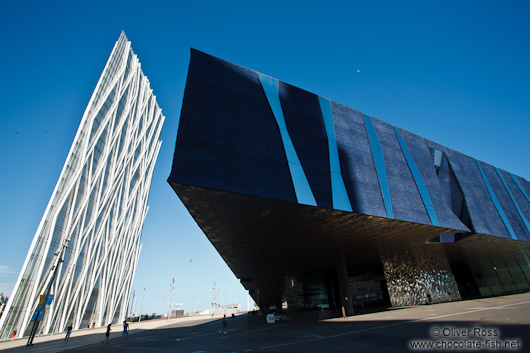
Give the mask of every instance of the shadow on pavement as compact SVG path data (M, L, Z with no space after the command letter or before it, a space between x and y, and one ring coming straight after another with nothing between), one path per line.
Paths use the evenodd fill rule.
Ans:
M156 329L147 330L130 335L124 343L120 337L112 338L108 344L94 343L71 349L66 346L70 343L60 342L64 352L113 352L117 351L138 352L152 351L163 352L240 352L248 351L277 352L363 352L376 350L384 352L408 352L416 350L431 351L455 351L484 351L495 349L501 351L525 351L529 345L528 324L508 322L495 324L483 322L479 319L472 321L440 320L433 322L427 318L414 321L406 320L354 320L297 323L281 322L274 324L248 324L246 315L228 319L227 334L219 333L221 326L221 320L217 319L191 325L187 323L185 327L178 323ZM52 351L53 346L46 347L50 342L37 346L39 352ZM99 334L98 340L104 339L104 335Z

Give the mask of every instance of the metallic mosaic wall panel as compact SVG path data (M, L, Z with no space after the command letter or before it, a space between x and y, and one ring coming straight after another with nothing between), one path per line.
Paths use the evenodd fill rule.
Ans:
M418 305L429 301L429 295L433 303L439 302L452 301L461 299L457 284L452 273L441 245L431 245L412 248L405 250L386 253L381 255L382 263L392 306L397 306Z
M32 315L38 303L39 295L46 293L56 267L56 274L50 289L54 297L41 323L45 333L63 331L71 322L76 330L94 320L98 326L122 320L125 316L134 274L141 248L140 241L142 226L148 209L147 203L153 170L161 143L159 139L164 118L154 96L147 77L143 73L139 62L123 32L113 50L85 112L59 179L34 238L15 287L0 322L0 338L6 339L14 329L19 337L28 334ZM59 254L64 245L68 246L64 253L64 262L59 262Z

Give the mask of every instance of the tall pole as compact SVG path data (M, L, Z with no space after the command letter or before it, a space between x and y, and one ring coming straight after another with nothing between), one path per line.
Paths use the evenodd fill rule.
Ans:
M219 292L219 290L220 289L216 288L216 283L215 281L213 286L212 293L212 316L214 315L216 304L217 306L217 300Z
M61 250L54 255L59 256L57 263L53 265L50 271L53 271L52 277L45 292L45 303L39 303L37 308L39 311L35 320L28 339L27 346L32 345L34 338L38 328L40 322L40 318L44 316L46 303L50 294L53 285L57 274L57 268L62 261L63 263L63 257L65 249L68 248L69 239L66 239L63 244Z
M172 282L170 284L170 302L168 304L169 308L168 315L168 321L171 315L171 308L173 303L172 302L173 298L174 282L175 282L174 273L173 275Z
M140 313L139 318L139 322L141 321L141 317L143 309L144 297L145 297L146 287L144 287L142 296L142 300Z
M133 302L134 304L135 292L133 289L132 297L132 301L130 301L127 307L127 311L126 318L128 318L130 313L131 313Z

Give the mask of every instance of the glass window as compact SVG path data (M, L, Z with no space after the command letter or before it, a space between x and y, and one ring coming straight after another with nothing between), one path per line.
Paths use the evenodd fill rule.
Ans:
M497 274L497 269L491 262L489 258L486 253L482 253L481 256L477 256L480 265L483 273L489 285L493 295L499 295L505 292Z
M490 259L493 265L493 267L497 274L505 292L510 293L508 292L513 292L517 290L517 288L511 275L507 268L507 267L499 253L490 253Z
M525 276L529 284L530 284L530 259L528 255L524 249L521 249L515 253L515 256L520 268L522 272Z
M434 164L436 173L438 176L440 167L441 166L442 152L436 149L434 149Z
M493 294L489 284L486 277L483 272L478 259L475 255L471 254L466 254L470 267L473 277L478 288L481 296L490 296Z
M519 265L513 253L507 253L502 256L505 263L509 272L510 272L511 276L515 283L517 289L521 291L530 288L530 286Z

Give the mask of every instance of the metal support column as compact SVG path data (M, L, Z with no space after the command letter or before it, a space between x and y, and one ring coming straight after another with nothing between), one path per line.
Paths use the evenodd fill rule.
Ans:
M335 254L335 261L337 272L339 291L340 299L340 303L342 310L343 317L350 316L354 315L353 303L350 292L348 280L348 273L345 258L343 253Z

